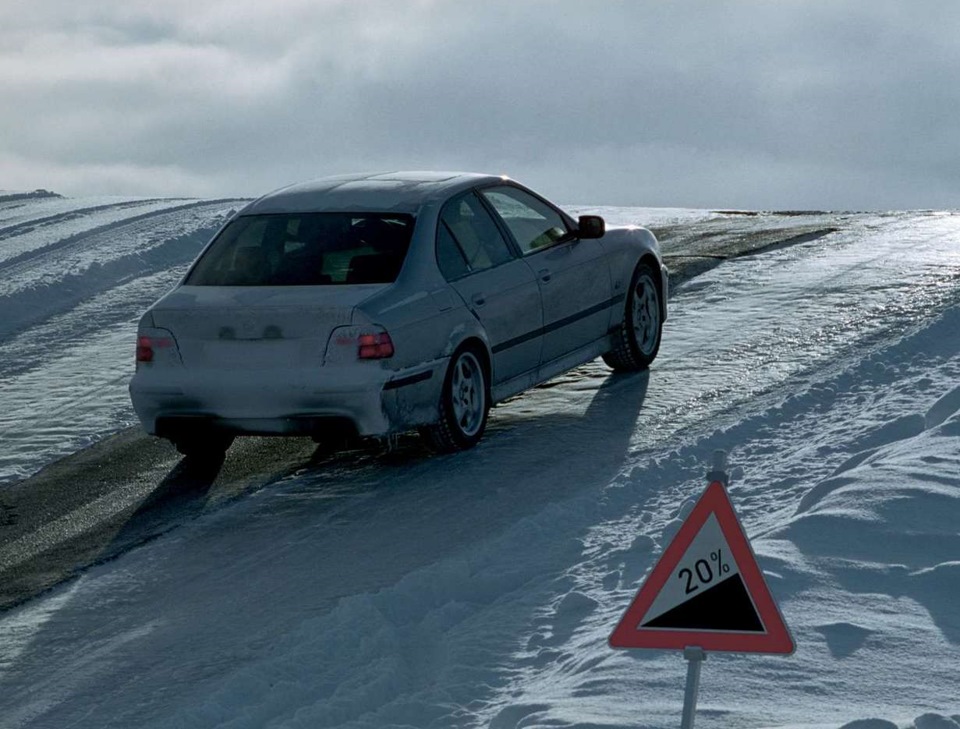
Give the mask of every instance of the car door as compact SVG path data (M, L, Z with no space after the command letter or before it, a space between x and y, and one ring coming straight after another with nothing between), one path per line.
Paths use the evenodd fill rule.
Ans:
M437 260L441 271L484 327L492 349L493 365L492 379L496 385L527 374L535 374L540 361L542 314L540 290L531 269L515 255L492 217L475 193L469 192L452 199L445 204L439 215L437 237Z
M541 367L605 336L609 327L612 291L610 273L602 245L594 240L581 240L569 237L569 226L562 213L541 199L517 187L505 185L484 188L481 193L495 211L509 231L525 261L534 273L541 290L544 330L541 352Z

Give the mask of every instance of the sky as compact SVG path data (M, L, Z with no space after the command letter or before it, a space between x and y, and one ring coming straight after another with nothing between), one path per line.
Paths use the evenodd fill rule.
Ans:
M5 0L0 9L0 190L51 189L66 195L255 196L290 183L338 173L406 169L465 170L509 175L563 204L622 205L766 209L855 209L960 208L960 4L952 0L815 0L664 2L357 0Z

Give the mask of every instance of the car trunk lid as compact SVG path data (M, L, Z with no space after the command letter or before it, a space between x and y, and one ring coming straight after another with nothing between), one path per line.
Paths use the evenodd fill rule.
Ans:
M152 312L155 325L173 333L184 367L200 369L284 369L322 366L327 342L335 327L352 325L356 306L385 287L375 285L244 287L182 286L158 303Z

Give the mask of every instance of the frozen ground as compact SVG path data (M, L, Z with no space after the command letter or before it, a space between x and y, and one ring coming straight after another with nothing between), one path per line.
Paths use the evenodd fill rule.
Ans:
M348 453L290 476L198 519L0 617L0 727L665 727L678 725L684 665L675 653L611 651L605 639L704 484L705 461L716 448L727 449L736 472L731 494L799 648L792 658L711 654L704 667L697 727L836 727L860 719L859 729L957 727L960 617L960 215L927 213L798 217L603 208L611 222L647 222L680 237L756 235L793 226L810 241L723 263L676 291L660 357L648 376L613 377L596 362L497 408L482 446L456 456L430 457L413 444L393 454ZM0 251L12 240L20 251L4 271L0 344L2 471L9 481L130 420L121 385L129 370L130 324L138 309L169 284L231 202L142 201L149 211L134 207L90 234L79 215L54 232L71 202L52 198L0 213Z
M0 484L24 477L53 458L75 451L101 434L134 422L124 386L132 372L130 356L132 324L146 306L168 289L237 202L225 201L51 198L6 200L0 195L0 403L0 441Z

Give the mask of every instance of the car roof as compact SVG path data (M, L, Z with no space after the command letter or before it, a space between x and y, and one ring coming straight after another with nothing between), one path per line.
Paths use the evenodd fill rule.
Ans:
M447 197L480 184L504 181L506 177L476 173L425 171L396 171L332 176L288 186L267 194L251 203L243 210L243 214L255 214L297 212L384 212L415 213L426 203Z

